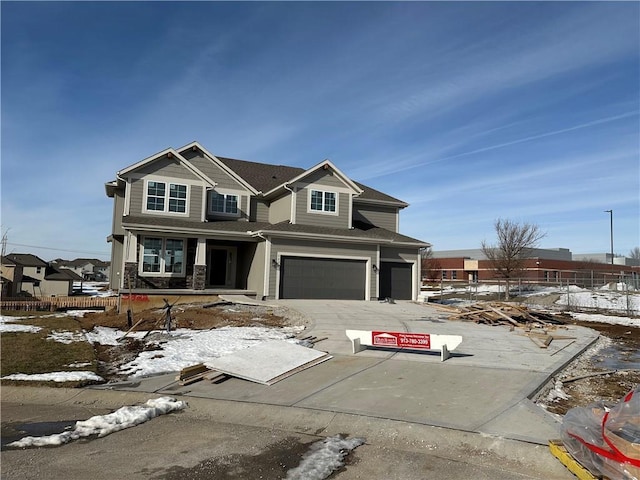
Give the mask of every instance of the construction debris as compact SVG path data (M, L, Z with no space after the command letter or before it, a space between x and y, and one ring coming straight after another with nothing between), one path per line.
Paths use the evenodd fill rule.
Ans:
M534 328L539 327L545 327L564 324L565 322L560 316L545 312L529 310L527 307L510 303L498 302L478 302L470 305L460 306L456 306L433 303L428 305L450 313L449 320L475 321L473 322L494 325L502 325L507 324L520 327L527 326Z
M506 325L513 329L521 327L534 344L546 350L554 339L561 340L570 340L576 338L565 335L559 335L552 331L565 324L565 320L559 315L538 311L530 310L524 306L516 304L500 302L478 302L470 305L456 306L432 303L428 305L449 313L448 320L465 321L472 321L476 323L485 324L493 326Z
M182 369L176 378L179 382L180 385L188 385L205 379L214 382L218 381L227 376L226 374L211 369L200 363Z
M319 351L289 342L277 340L271 340L224 356L211 359L207 363L210 367L229 376L267 385L271 385L279 381L303 370L317 365L333 357L327 353Z

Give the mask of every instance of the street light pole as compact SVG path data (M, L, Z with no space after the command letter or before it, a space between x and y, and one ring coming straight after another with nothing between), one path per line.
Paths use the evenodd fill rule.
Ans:
M609 213L610 215L610 236L611 256L611 263L613 266L614 262L614 257L613 236L613 210L606 210L605 213Z

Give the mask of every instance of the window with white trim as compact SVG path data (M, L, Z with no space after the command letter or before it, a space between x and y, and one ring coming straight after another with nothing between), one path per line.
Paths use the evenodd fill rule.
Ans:
M337 209L337 195L335 192L331 192L318 190L311 190L310 197L310 211L315 212L322 212L335 213Z
M185 249L184 240L180 239L161 238L153 237L144 237L142 244L142 251L141 274L169 275L181 275L185 273L184 255Z
M183 184L162 182L149 180L146 183L146 210L150 211L176 213L187 213L187 196L188 190L187 185Z
M238 196L233 194L226 194L217 192L212 190L210 193L209 209L210 213L218 213L234 215L238 215Z

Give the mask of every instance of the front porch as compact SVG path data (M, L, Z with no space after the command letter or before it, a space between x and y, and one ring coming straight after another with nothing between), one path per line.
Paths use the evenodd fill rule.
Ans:
M249 287L249 274L253 266L259 240L243 240L195 237L183 238L142 234L131 234L126 238L125 257L121 287L121 294L131 293L137 295L161 294L202 295L236 294L256 296L256 291Z

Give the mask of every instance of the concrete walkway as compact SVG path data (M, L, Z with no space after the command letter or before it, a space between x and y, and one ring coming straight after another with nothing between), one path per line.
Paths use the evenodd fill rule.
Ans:
M385 303L349 301L290 300L274 302L301 312L312 324L303 334L327 339L317 343L314 348L331 353L335 358L298 373L269 387L233 378L216 385L205 381L182 387L175 380L175 373L96 387L102 389L167 394L281 407L296 407L291 410L352 414L373 419L393 420L428 426L444 427L466 432L473 432L544 445L551 438L558 437L558 423L553 417L532 403L529 398L556 373L597 339L598 334L592 330L570 325L561 334L576 338L553 341L547 349L538 348L519 328L511 331L509 327L480 325L470 322L448 321L444 313L428 305L408 302ZM352 354L351 344L345 335L345 329L376 330L462 335L463 343L446 362L441 362L439 353L373 350Z

